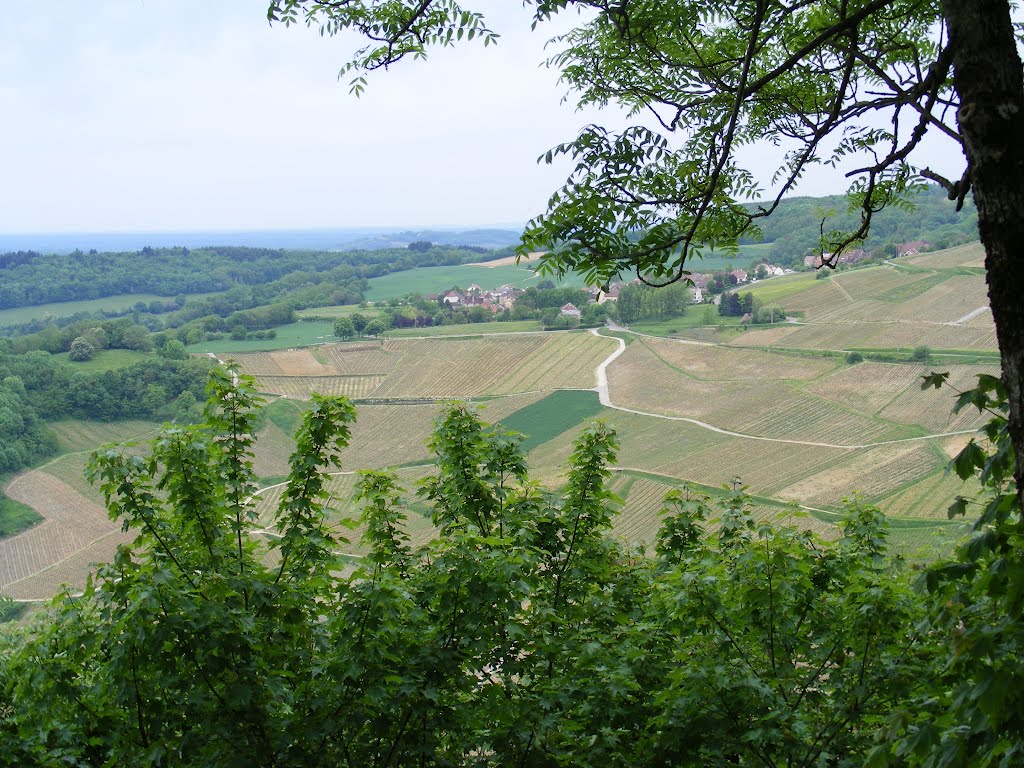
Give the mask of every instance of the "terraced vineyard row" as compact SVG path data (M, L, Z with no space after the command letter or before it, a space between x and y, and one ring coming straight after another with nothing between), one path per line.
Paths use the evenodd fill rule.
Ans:
M498 386L491 388L488 392L499 393L524 392L545 389L570 388L591 388L595 386L595 369L615 348L615 341L585 333L549 335L545 344L523 360Z
M109 443L117 443L138 439L155 435L161 426L156 422L133 420L113 422L106 422L75 420L64 420L56 422L51 422L50 426L54 433L62 450L72 452L86 451L91 452L101 445Z
M32 600L47 600L60 591L65 586L74 593L83 589L89 574L93 571L96 564L112 561L117 547L132 541L135 533L123 532L119 527L104 536L81 548L77 549L67 557L37 570L33 567L31 574L14 583L0 587L3 593L15 599Z
M656 355L685 374L699 379L722 381L776 380L783 379L806 380L814 379L836 368L839 364L835 361L819 358L785 356L751 349L735 349L723 346L703 346L650 338L644 338L641 342Z
M351 343L324 344L314 348L305 348L243 353L234 353L232 357L243 372L258 376L333 376L386 374L395 369L401 361L401 352L388 352L383 344L370 342L361 344Z
M362 510L354 501L355 489L358 478L355 474L344 474L331 477L326 487L332 498L328 520L335 535L348 540L350 544L343 546L346 552L362 554L364 550L359 543L364 531L363 526L348 527L342 524L342 520L358 520ZM437 531L426 517L408 509L416 506L415 483L430 471L426 468L406 468L398 471L399 483L405 488L404 505L407 515L406 531L409 535L411 545L416 547L437 535ZM273 517L285 488L281 485L263 491L254 499L257 524L273 531Z
M260 391L294 399L309 399L312 393L328 395L341 395L354 399L367 398L374 394L385 380L386 376L281 376L261 375L256 377L257 386Z
M910 389L919 390L921 370L908 365L865 362L860 364L843 368L809 386L808 391L845 407L864 413L877 414L897 396Z
M721 428L756 436L847 445L863 444L882 439L893 431L894 425L843 409L829 401L803 392L797 385L770 378L718 382L697 380L674 371L645 345L632 344L610 369L609 380L613 401L617 404L648 412L695 418ZM795 361L790 372L807 374L831 369L834 365L827 360L823 366L800 366L801 358L783 358ZM707 353L702 348L692 347L695 358ZM688 349L685 345L677 344L678 349Z
M971 350L994 350L996 346L995 331L988 314L965 325L938 325L930 323L895 320L874 322L854 322L830 323L816 321L764 330L752 330L732 339L729 343L738 346L768 345L799 349L841 350L862 349L887 349L908 351L919 346L929 346L934 349Z
M613 490L625 497L623 507L614 518L613 533L624 541L634 544L644 544L648 549L652 549L657 539L657 533L663 521L661 511L664 506L664 497L667 492L680 486L669 481L662 482L644 477L618 477L614 481ZM796 516L777 506L750 504L748 511L756 522L768 522L779 525L790 525L805 530L811 530L827 538L834 538L839 534L836 526L819 520L808 514ZM718 527L717 518L707 521L708 530L711 535Z
M809 473L794 483L780 489L773 494L785 500L792 500L813 505L839 506L843 500L858 491L867 499L873 501L892 491L938 470L942 466L942 462L928 444L923 442L910 442L883 446L861 451L833 462L815 472Z
M74 555L107 534L120 529L119 524L111 521L102 507L90 501L53 475L38 471L32 471L19 476L7 486L5 493L11 498L31 506L45 518L43 522L15 536L0 540L0 590L7 592L8 586Z
M954 473L940 469L931 475L878 501L879 508L886 514L895 517L908 517L941 518L942 514L957 495L972 497L980 491L980 484L975 480L963 481Z
M389 348L404 349L405 356L400 367L383 382L373 397L469 397L487 394L503 394L564 387L594 387L594 369L614 347L614 342L583 333L552 333L544 334L469 339L389 340Z
M881 417L902 423L919 425L930 432L935 433L979 428L987 419L972 408L965 408L958 416L951 413L957 390L963 391L976 385L979 372L999 376L999 368L987 366L942 366L942 370L950 372L949 389L923 391L911 388L900 394L879 413Z

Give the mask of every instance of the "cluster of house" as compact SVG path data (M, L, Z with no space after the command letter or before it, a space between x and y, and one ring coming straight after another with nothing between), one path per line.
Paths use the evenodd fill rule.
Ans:
M931 248L931 244L925 241L917 240L896 244L896 257L916 255ZM836 264L854 264L872 257L871 253L861 249L851 249L840 254ZM808 254L804 259L805 266L817 269L822 266L823 260L821 254Z
M507 285L491 290L484 290L478 285L472 284L464 291L452 289L440 294L432 294L425 297L431 301L436 301L450 307L474 307L479 306L489 310L493 314L505 310L510 310L514 308L517 296L526 291Z
M431 301L435 301L449 307L473 307L480 306L494 314L504 310L512 310L518 297L526 291L507 284L492 290L486 290L475 284L471 284L465 290L451 289L439 294L432 294L425 297ZM591 303L601 304L618 299L624 283L617 281L608 285L607 289L593 286L584 288ZM704 303L708 286L715 278L714 274L695 273L691 275L693 303ZM736 269L726 273L735 279L736 285L758 281L742 269ZM767 276L778 276L793 271L765 263L762 267ZM563 315L579 318L582 311L570 302L559 309ZM639 284L640 279L633 279L632 283Z

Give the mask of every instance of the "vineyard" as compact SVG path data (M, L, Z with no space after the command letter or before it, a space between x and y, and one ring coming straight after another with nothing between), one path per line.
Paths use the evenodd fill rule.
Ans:
M55 476L40 471L32 471L19 476L8 485L5 492L9 497L30 505L45 518L43 522L16 536L0 540L0 589L6 594L11 594L15 585L33 575L67 560L99 540L120 529L120 524L110 520L103 507L89 500ZM87 572L87 561L71 582L81 585Z
M69 452L91 452L101 445L111 443L119 443L155 435L161 426L154 422L135 420L130 420L115 422L107 422L76 420L62 420L50 424L62 451Z
M712 489L737 482L765 502L753 510L757 520L788 514L782 504L796 501L809 509L795 524L831 537L843 499L858 493L893 518L893 538L902 552L939 551L961 529L944 521L952 497L978 489L943 471L969 435L928 436L976 429L984 419L971 409L952 416L955 389L971 388L978 373L999 374L997 366L866 362L847 364L843 354L825 355L815 350L875 350L906 357L917 345L948 353L995 350L995 336L981 275L972 272L980 252L975 246L897 260L897 265L842 271L822 280L806 275L761 281L750 290L804 314L799 322L745 330L694 328L686 332L710 345L636 335L607 369L610 408L599 404L596 370L617 348L618 340L582 332L497 334L473 337L397 338L234 353L240 371L254 375L261 391L280 398L269 405L257 423L253 468L262 483L272 485L288 474L293 432L312 392L343 394L359 402L349 446L341 452L342 473L331 481L336 531L354 542L345 551L358 556L358 532L340 526L341 518L359 516L352 499L358 469L398 467L411 506L407 528L415 544L436 535L413 484L433 468L427 442L446 399L470 400L487 422L503 422L524 434L532 478L551 491L561 487L573 440L591 418L603 419L616 429L620 443L613 489L622 499L613 532L625 540L653 545L664 493L686 480ZM88 453L103 443L152 437L159 426L150 422L95 423L64 421L52 424L63 454L42 468L13 479L6 494L38 511L45 520L23 533L0 541L0 592L22 598L48 597L64 582L80 587L92 562L109 558L125 537L102 509L100 494L82 476ZM920 376L930 368L949 371L951 388L920 390ZM253 501L265 526L282 488L270 486Z
M257 375L256 379L258 391L265 393L295 399L308 399L312 393L327 395L339 395L354 399L361 399L373 396L384 381L386 377L369 375L357 376L281 376Z
M695 379L681 373L645 345L632 344L609 370L609 382L615 403L646 412L693 418L750 436L829 443L839 445L858 445L899 436L901 424L884 421L844 408L804 390L796 383L767 376L758 378L752 373L740 380L711 381ZM834 368L831 362L777 355L778 363L765 369L788 376L809 375ZM707 354L704 348L675 344L681 356L687 349L696 358ZM727 350L714 350L718 355Z
M950 269L960 267L980 270L984 269L984 251L980 244L976 242L937 252L919 254L904 258L907 263L917 266L934 269Z
M547 333L498 337L474 338L388 340L384 348L403 352L402 364L374 391L373 398L413 398L417 397L460 398L491 394L506 394L562 388L591 388L595 386L594 369L614 348L614 342L588 333Z
M679 372L698 379L722 381L776 380L786 379L805 380L815 379L836 368L838 363L824 358L792 357L752 349L735 349L723 346L695 345L677 341L656 339L643 339L642 343L656 356Z

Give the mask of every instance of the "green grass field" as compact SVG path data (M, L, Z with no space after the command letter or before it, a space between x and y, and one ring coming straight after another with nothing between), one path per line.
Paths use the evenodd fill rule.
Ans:
M262 415L289 436L294 435L300 425L303 415L307 409L303 403L288 399L277 399L266 404L261 411Z
M814 272L807 272L780 276L767 279L740 289L741 293L750 292L760 301L765 304L772 303L778 303L785 304L785 299L791 296L819 283Z
M453 336L462 335L485 335L509 333L536 332L544 330L539 321L533 320L495 322L437 326L424 328L415 328L393 329L388 331L383 335L389 338Z
M187 347L188 351L193 354L213 353L218 355L239 352L266 351L341 341L333 336L333 323L324 321L298 322L276 328L277 335L275 339L237 341L227 337L218 340L201 342Z
M338 305L323 307L318 307L299 310L296 313L299 318L332 318L349 317L355 314L362 314L368 318L375 318L381 314L381 311L371 306L361 306L357 304L349 305Z
M475 283L487 291L508 283L524 289L540 281L532 271L513 266L484 267L480 266L458 265L415 269L398 272L371 279L365 298L369 301L403 297L415 293L426 295L440 293L455 286L463 288Z
M174 298L146 293L141 294L127 294L87 300L52 303L0 310L0 327L25 323L38 319L65 317L82 312L123 312L129 310L139 301L148 304L153 301L165 302ZM215 295L215 293L198 293L194 294L186 294L186 298L197 298Z
M116 349L97 351L90 360L81 362L71 361L66 353L55 354L54 358L76 369L84 371L102 371L122 368L155 356L154 353L146 353L132 350Z
M540 400L513 413L502 420L503 426L526 436L522 444L524 453L556 437L571 428L598 415L603 410L596 392L585 391L563 390L554 392Z
M42 520L41 516L29 506L0 494L0 538L13 535L29 528ZM8 478L0 478L0 487L5 486Z
M630 330L640 333L659 336L669 336L686 331L687 338L694 338L698 340L714 341L713 332L721 327L725 328L740 327L741 317L723 317L718 314L717 308L712 305L695 305L687 308L686 313L681 317L662 320L648 320L636 322L629 325ZM706 338L701 338L701 331L705 331ZM707 322L708 316L712 317L711 322ZM711 309L710 315L705 311Z

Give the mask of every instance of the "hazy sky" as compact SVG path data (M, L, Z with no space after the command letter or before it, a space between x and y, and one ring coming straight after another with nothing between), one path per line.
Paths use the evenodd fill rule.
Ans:
M478 45L434 53L428 62L406 62L374 77L362 98L351 97L336 74L356 45L353 39L321 38L315 30L266 24L264 0L55 0L19 4L0 24L0 233L391 226L479 226L521 223L542 210L549 195L564 180L567 168L538 165L535 158L598 116L578 113L561 101L564 92L553 72L541 67L544 43L554 30L529 32L529 15L513 0L477 2L503 40L497 48ZM844 190L837 176L808 179L803 194L825 194Z

